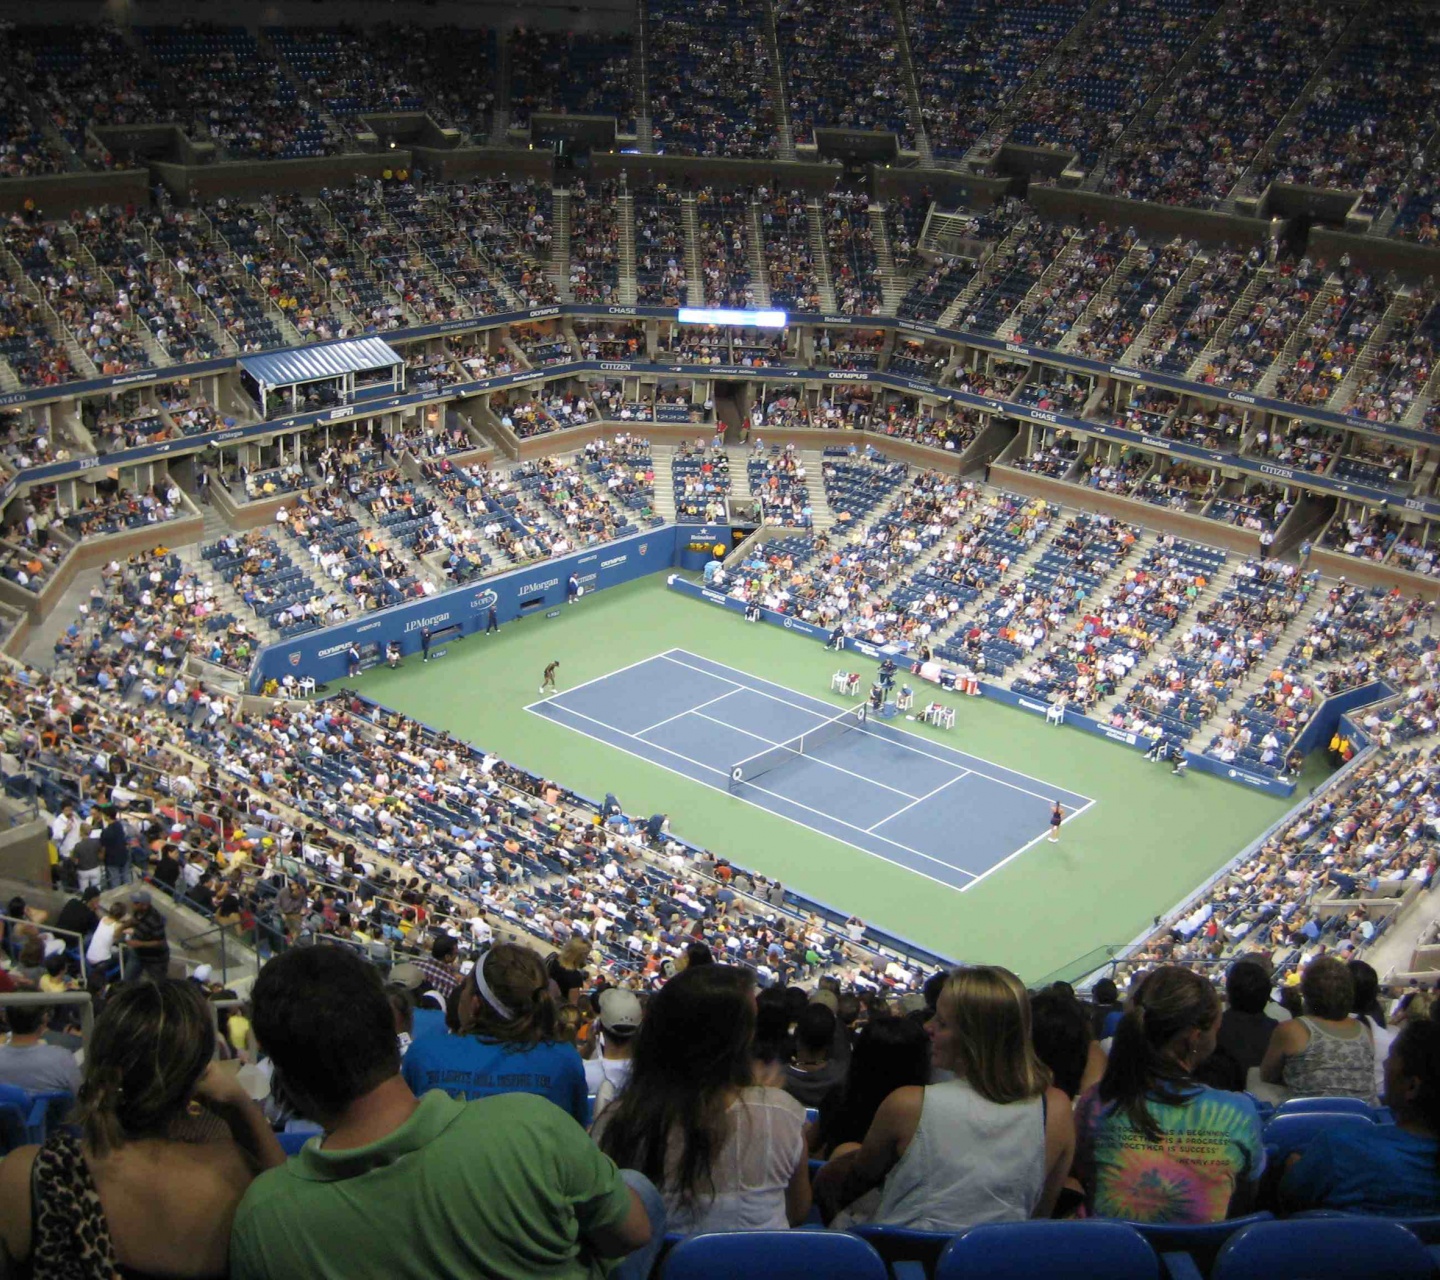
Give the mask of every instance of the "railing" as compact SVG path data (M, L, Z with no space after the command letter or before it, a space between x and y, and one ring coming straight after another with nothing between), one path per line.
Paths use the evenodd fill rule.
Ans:
M86 966L83 962L85 953L84 935L75 932L54 927L48 924L38 924L26 918L0 914L0 923L25 925L35 929L42 935L51 934L67 940L67 949L74 948L78 950L82 962L80 966L80 982L82 987L88 986L88 978ZM15 951L13 944L13 931L10 931L12 936L6 943L13 957ZM41 993L46 995L63 993Z
M41 1007L74 1006L80 1008L81 1026L81 1036L84 1042L89 1042L94 1022L94 1010L92 998L88 991L70 991L53 993L0 993L0 1009L7 1007Z

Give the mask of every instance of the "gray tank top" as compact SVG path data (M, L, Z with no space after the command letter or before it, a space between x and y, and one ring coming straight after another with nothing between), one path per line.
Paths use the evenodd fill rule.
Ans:
M1342 1038L1307 1016L1299 1020L1309 1033L1309 1042L1303 1051L1287 1059L1284 1068L1284 1083L1298 1096L1351 1097L1375 1104L1375 1053L1373 1040L1366 1025L1357 1023L1360 1033L1352 1039Z
M1045 1124L1043 1095L1028 1101L1001 1105L986 1100L962 1079L925 1087L919 1126L903 1156L887 1176L874 1222L932 1231L959 1231L980 1223L1020 1221L1031 1217L1043 1194L1045 1175Z

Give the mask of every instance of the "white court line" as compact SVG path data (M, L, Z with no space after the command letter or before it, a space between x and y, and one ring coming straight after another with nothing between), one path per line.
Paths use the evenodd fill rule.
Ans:
M722 701L732 696L737 690L731 689L717 697L685 710L637 731L632 736L641 737L656 729L692 713L699 714L701 709Z
M523 707L527 712L551 702L559 697L601 682L624 672L667 657L667 653L657 653L617 669L557 692L549 697L534 702ZM723 680L725 678L716 676L711 678Z
M953 761L885 734L879 733L864 726L859 726L857 731L946 765L952 769L961 767ZM971 769L972 772L993 782L1006 786L1050 803L1055 799L1053 790L1043 793L1028 789L989 774L982 769ZM730 681L739 688L746 689L755 694L808 713L819 718L825 713L817 711L812 707L806 707L753 686ZM955 754L1010 773L1041 785L1046 785L1046 781L1024 773L963 752L956 751ZM673 650L659 656L666 660L713 677L717 679L727 679L694 664L682 661L672 656L673 652L686 652L682 650ZM746 673L716 661L715 665L742 675ZM1094 803L1092 799L1079 793L1069 792L1067 788L1060 788L1069 794ZM831 704L821 703L816 704L828 708ZM896 734L904 734L905 731L897 729Z
M813 813L817 816L854 831L858 831L862 835L869 835L872 833L865 830L864 826L855 826L854 822L848 822L843 818L838 818L832 813L828 813L821 809L815 809L810 806L790 798L755 782L747 782L743 785L768 795L787 805L793 805L797 809L803 809L807 813ZM668 747L662 747L660 743L646 742L645 746L674 757L709 773L715 773L726 780L726 793L730 790L729 782L730 776L730 769L718 769L713 765L706 765L703 760L697 760L681 752L674 752ZM902 844L896 839L888 838L883 835L877 835L878 841L883 841L897 849L903 849L909 854L914 854L918 858L923 858L928 862L934 862L939 867L945 867L952 871L959 871L960 874L975 877L974 871L967 871L962 867L957 867L942 859L910 847L910 845ZM592 716L588 716L582 711L576 711L574 707L560 707L561 711L566 711L572 716L578 716L584 720L589 720L591 724L599 724L600 729L607 729L613 733L617 733L622 737L627 737L638 742L645 742L634 735L625 731ZM816 826L812 826L811 831L819 831ZM762 805L756 805L756 808L766 808ZM821 830L821 836L829 833ZM854 848L860 848L859 844Z
M883 825L924 801L929 799L962 778L969 775L971 771L963 770L954 777L948 780L924 795L915 798L908 804L866 829L869 833L874 833L876 827Z
M962 887L961 892L967 891L986 878L1048 837L1048 829L981 873L969 884ZM1096 803L1092 798L1083 806L1062 820L1062 826L1080 816Z
M769 815L791 823L812 834L841 843L870 857L874 857L954 891L962 893L963 888L870 849L857 845L852 842L822 831L799 819L758 804L753 801L729 791L726 787L726 794ZM534 712L571 732L579 733L612 749L620 751L655 767L703 787L707 784L679 770L662 763L649 756L618 744L609 739L558 719L552 718L555 713L565 712L573 716L580 716L581 714L563 706L558 705L548 709L552 712L548 716L543 709ZM939 862L952 871L973 877L974 873ZM709 766L689 761L710 772L721 773ZM614 733L622 732L592 720L592 722ZM646 743L653 750L666 751L654 744ZM668 752L680 759L687 759L673 752ZM533 707L543 707L540 702ZM716 791L722 788L711 787ZM933 858L929 861L940 862Z
M916 799L911 793L892 787L873 778L847 769L813 755L797 753L798 757L837 771L865 782L870 785L901 795L912 801ZM697 709L692 713L712 723L721 725L772 747L782 745L769 738L759 735L717 718L707 715ZM737 690L731 690L727 697L734 694Z

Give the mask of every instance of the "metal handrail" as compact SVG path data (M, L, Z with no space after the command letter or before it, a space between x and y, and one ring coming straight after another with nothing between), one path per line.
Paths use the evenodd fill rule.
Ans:
M48 933L74 940L73 944L78 950L82 961L80 982L83 987L88 987L86 966L83 962L85 954L85 939L83 934L45 924L39 924L26 918L0 913L0 922L27 925L43 934ZM58 995L63 993L43 993Z
M89 991L70 991L55 993L0 993L0 1008L11 1006L35 1006L50 1007L76 1004L81 1010L81 1034L84 1041L88 1044L94 1023L94 1005Z

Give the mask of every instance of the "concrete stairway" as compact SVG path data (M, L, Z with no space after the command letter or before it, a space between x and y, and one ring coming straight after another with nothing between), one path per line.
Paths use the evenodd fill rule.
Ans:
M545 273L558 292L563 303L572 301L570 286L571 212L572 194L570 190L556 188L552 196L552 236L549 259L545 266Z
M675 451L674 447L669 445L657 445L652 448L652 464L654 475L654 486L653 507L656 514L668 523L673 523L676 518L676 510L673 486L673 469L672 464Z
M620 235L618 292L620 305L636 305L638 292L636 260L635 209L633 196L626 192L620 195L615 212Z
M685 258L688 281L688 306L695 307L704 307L704 284L701 266L699 221L696 202L693 196L686 195L681 201L681 220L685 238Z

